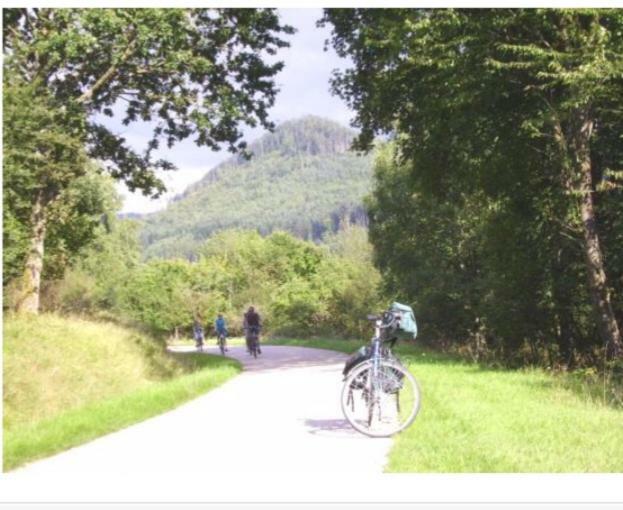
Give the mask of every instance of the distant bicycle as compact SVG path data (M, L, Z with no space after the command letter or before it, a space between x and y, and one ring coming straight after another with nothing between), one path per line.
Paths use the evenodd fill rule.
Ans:
M259 343L259 327L255 326L249 326L247 329L247 343L250 354L255 358L257 358L258 354L261 354L261 351Z
M391 351L398 338L397 332L403 331L400 322L406 323L411 320L406 314L410 312L415 332L411 335L414 339L417 331L412 310L404 305L394 304L408 309L403 316L401 310L387 311L381 316L368 316L375 324L375 332L369 346L363 347L347 361L344 371L345 378L341 395L341 404L344 415L353 428L366 435L373 437L389 437L405 429L413 423L420 409L421 397L419 385L414 377Z
M195 346L198 351L203 351L204 343L204 331L202 326L200 320L195 319L193 325L193 335L195 342Z
M225 333L221 332L222 333L218 333L218 337L217 339L219 348L222 355L224 355L227 350L226 345L226 337Z

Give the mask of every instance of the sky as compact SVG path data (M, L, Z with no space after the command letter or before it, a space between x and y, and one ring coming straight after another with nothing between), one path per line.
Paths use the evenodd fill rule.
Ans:
M317 28L316 21L322 17L322 10L313 8L299 9L279 9L281 20L297 29L295 34L283 37L290 42L290 47L281 49L278 56L284 63L284 69L274 78L279 89L273 108L269 112L269 119L277 125L287 120L310 114L326 117L347 126L354 115L342 100L330 93L329 80L333 69L344 68L347 62L337 56L332 48L324 49L324 41L329 37L329 28ZM116 186L123 198L122 213L147 213L165 208L168 201L174 196L182 192L187 186L203 177L208 170L232 156L227 150L215 152L206 147L198 147L188 138L169 149L165 146L155 155L170 161L176 165L177 171L158 172L168 189L159 199L151 199L138 192L133 194L121 183ZM152 127L147 123L122 126L117 118L102 117L97 119L125 138L128 144L138 151L143 152L150 137ZM266 132L260 128L253 129L241 125L247 142L251 142Z

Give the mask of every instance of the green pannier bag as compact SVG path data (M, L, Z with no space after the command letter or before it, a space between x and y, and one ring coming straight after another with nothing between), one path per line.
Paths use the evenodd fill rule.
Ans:
M387 333L388 337L392 338L396 338L400 340L412 340L416 338L417 334L417 326L414 313L411 307L394 301L391 305L388 311L392 313L393 317L391 320L393 322L392 327L388 328Z

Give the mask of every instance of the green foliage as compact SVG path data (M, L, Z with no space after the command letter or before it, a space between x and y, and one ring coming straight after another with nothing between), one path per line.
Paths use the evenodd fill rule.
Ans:
M114 215L120 204L120 198L115 189L113 180L108 176L102 174L100 169L93 164L87 166L85 175L75 179L70 183L65 191L49 209L47 215L46 253L43 277L47 279L57 278L80 257L81 250L91 247L102 231L108 231L114 221Z
M579 352L588 364L596 363L606 341L615 340L616 321L621 321L620 295L623 291L617 244L620 239L619 221L621 190L615 171L623 162L620 107L623 88L621 77L622 17L620 10L596 9L327 9L323 22L332 24L332 43L340 55L352 57L353 67L336 75L332 86L357 112L356 124L362 128L355 146L370 149L377 132L393 133L394 145L377 162L375 190L369 204L371 240L389 292L412 299L425 336L443 344L466 343L476 358L492 350L517 363L533 362L573 364ZM612 289L614 315L607 304L608 286Z
M255 229L265 235L277 230L285 230L305 239L320 240L326 232L335 231L347 221L365 223L366 218L361 206L363 196L369 191L371 172L371 158L357 156L346 151L354 136L354 132L328 120L311 116L279 125L275 132L262 137L249 148L254 156L250 163L240 158L231 160L210 171L202 180L190 187L163 211L146 216L141 234L147 257L165 257L180 256L192 258L203 242L215 232L230 228Z
M117 287L117 301L111 308L125 317L139 322L159 334L190 332L193 317L198 315L210 335L217 313L224 313L231 334L241 334L242 313L252 304L260 312L266 332L277 334L295 332L305 335L317 335L326 331L343 336L358 336L364 331L366 314L384 307L379 294L380 277L368 258L354 259L332 253L328 249L296 238L286 232L276 232L264 238L256 232L231 230L217 233L205 243L196 262L178 259L170 260L152 260L135 267ZM335 240L348 251L353 251L349 239L357 239L357 245L361 246L362 236L346 232L344 241L338 233Z
M444 347L457 348L477 360L489 359L494 355L516 365L531 363L555 364L572 362L572 349L586 358L585 363L596 363L593 350L599 343L594 334L588 292L584 279L582 253L578 243L562 234L558 219L565 213L563 197L556 197L541 174L533 176L534 182L524 181L526 187L518 188L514 197L494 198L481 192L466 193L461 186L447 187L444 198L428 193L411 165L394 162L393 146L389 145L380 150L375 167L375 191L367 201L370 217L370 237L375 249L375 259L381 269L386 292L397 299L413 303L419 323L420 339ZM569 335L573 338L574 345L568 345Z
M294 32L291 27L280 25L275 9L91 9L52 9L7 9L3 11L4 19L5 76L15 77L81 113L91 156L104 162L111 175L125 181L130 188L157 194L163 191L164 186L154 173L155 168L172 169L170 162L152 160L152 152L163 142L170 146L177 141L193 136L196 143L218 151L219 143L225 143L232 152L245 148L238 124L273 126L267 119L267 110L273 105L276 92L274 77L282 68L282 62L266 63L265 56L274 54L288 44L279 37ZM115 108L122 105L124 125L140 120L157 122L145 154L138 154L127 146L124 138L111 132L97 121L96 113L113 117ZM25 147L15 146L26 155Z
M99 226L92 241L77 253L75 262L65 273L63 278L48 283L43 303L44 309L75 313L94 313L101 309L112 309L119 301L119 293L132 272L138 267L140 256L140 248L137 236L138 224L131 220L117 220L112 214L107 216L107 224Z
M119 305L122 309L131 310L133 318L147 325L157 332L169 331L192 321L192 309L195 305L191 298L189 289L191 278L189 265L183 261L156 261L138 269L123 288L119 301Z
M316 282L298 278L294 278L280 286L277 294L271 303L271 317L273 317L273 327L280 333L290 334L295 331L303 335L318 334L320 323L327 317L326 305L323 301L321 294L314 284Z
M61 102L47 91L41 89L38 83L30 83L10 73L5 73L3 83L3 137L4 173L12 188L11 204L16 212L29 208L23 203L33 199L38 190L42 190L47 195L45 199L50 200L64 190L66 182L85 173L86 160L83 144L83 120L78 109Z
M367 201L370 217L370 237L375 249L375 259L384 275L385 289L399 301L412 303L421 326L420 335L425 339L463 338L476 324L472 313L474 294L479 293L480 278L478 244L479 213L482 197L469 198L459 192L450 200L441 200L420 191L413 182L410 166L394 164L392 146L388 145L379 150L375 170L375 191Z

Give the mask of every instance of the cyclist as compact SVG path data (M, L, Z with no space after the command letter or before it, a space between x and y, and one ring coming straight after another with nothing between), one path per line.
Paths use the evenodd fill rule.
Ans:
M227 334L226 322L222 314L219 313L215 322L215 328L217 339L217 345L219 341L219 337L223 336L224 351L228 351L225 343Z
M253 306L249 306L248 311L244 314L243 321L243 327L246 332L246 339L247 349L250 354L251 352L250 344L253 334L255 333L257 340L257 350L258 354L261 354L261 350L259 342L259 332L261 328L261 321L260 316L255 310Z
M204 332L200 317L196 316L193 322L193 334L196 344L196 348L202 348L204 341Z

